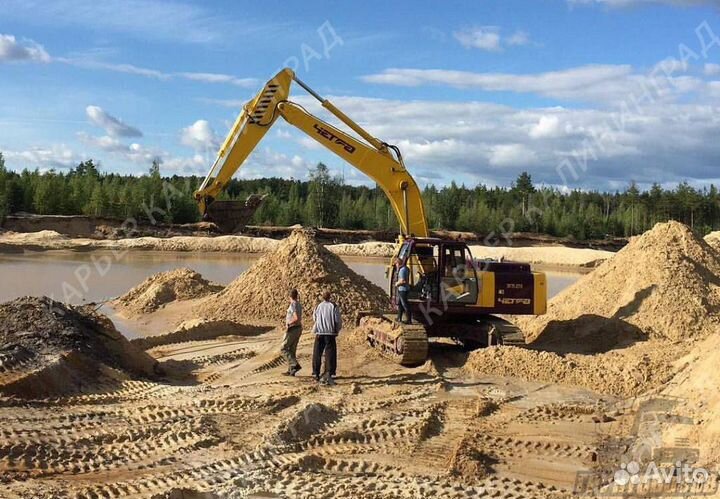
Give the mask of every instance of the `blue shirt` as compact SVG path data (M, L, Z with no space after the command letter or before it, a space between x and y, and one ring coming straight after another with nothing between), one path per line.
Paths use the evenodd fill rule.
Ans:
M407 283L409 283L409 270L407 266L403 265L398 272L398 281L404 280ZM409 291L409 287L406 283L405 285L400 285L396 288L400 291Z

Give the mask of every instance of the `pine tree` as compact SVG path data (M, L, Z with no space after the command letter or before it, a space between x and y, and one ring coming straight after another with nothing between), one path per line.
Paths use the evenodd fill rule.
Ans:
M92 191L89 202L86 206L85 213L88 214L97 216L106 214L107 207L108 203L107 198L101 183L96 183Z
M513 186L513 190L518 193L521 199L521 212L524 217L526 215L529 204L530 195L536 192L536 190L533 184L531 175L528 172L524 171L520 173Z
M630 208L630 230L629 235L635 235L636 223L636 205L639 198L639 190L635 181L633 180L630 184L626 192L626 195L629 200Z
M340 187L342 183L340 179L331 177L328 167L322 163L318 163L315 169L310 172L310 181L307 208L308 212L308 217L313 223L319 227L333 227L337 225L337 217L340 199Z

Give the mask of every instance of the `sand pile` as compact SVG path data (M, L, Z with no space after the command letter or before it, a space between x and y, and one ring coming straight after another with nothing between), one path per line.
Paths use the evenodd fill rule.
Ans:
M292 416L282 422L278 428L275 437L279 442L287 444L307 439L313 435L321 431L339 419L339 414L335 408L319 403L309 403Z
M211 296L196 308L198 315L207 319L221 319L237 321L256 320L276 322L284 317L290 289L297 288L306 311L306 326L310 323L308 316L319 301L323 291L329 290L340 307L347 325L351 324L357 311L387 309L389 305L387 294L380 288L353 271L337 256L318 243L310 232L303 230L296 230L273 251L265 255L218 294Z
M637 395L661 387L670 380L675 372L673 361L687 352L691 344L717 331L720 311L720 290L716 276L720 275L720 256L703 240L696 237L687 226L676 222L656 224L653 229L634 239L614 257L552 299L545 316L517 319L533 349L494 348L473 352L465 365L469 372L518 377L530 380L583 386L597 392L623 396Z
M587 351L602 351L647 337L675 341L704 337L717 329L720 309L720 289L716 275L720 275L720 256L703 240L695 236L687 226L676 222L659 223L651 230L635 238L614 257L552 299L546 315L517 321L529 341L544 347L582 346Z
M0 393L22 397L34 397L76 391L79 384L92 385L111 368L122 370L132 376L148 377L156 374L157 362L144 352L131 344L114 327L111 321L87 308L74 308L44 297L24 297L0 305Z
M475 374L518 377L525 380L572 385L587 388L595 392L623 397L638 395L667 383L673 376L674 370L671 361L684 353L682 345L669 345L665 348L657 348L649 344L638 344L628 348L595 355L572 354L560 355L553 352L531 350L512 346L486 348L472 352L465 365L466 371Z
M341 243L326 246L328 250L338 255L346 256L369 257L376 257L391 258L395 253L397 246L395 243L387 242L376 242L372 242L358 243L354 244L350 243Z
M481 451L474 445L471 438L465 437L455 445L448 461L448 470L450 475L471 483L486 477L490 475L493 471L493 466L497 461Z
M187 268L182 268L169 271L157 273L149 277L140 284L115 300L115 305L126 313L134 315L152 312L172 301L199 298L221 290L222 286L211 283L202 277L199 273Z

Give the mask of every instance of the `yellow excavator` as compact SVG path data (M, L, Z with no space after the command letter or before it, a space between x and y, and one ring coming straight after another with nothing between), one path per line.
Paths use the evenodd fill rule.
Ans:
M303 132L374 180L387 196L400 225L398 248L392 263L399 260L410 269L409 300L414 324L397 323L387 311L369 311L358 318L358 324L366 333L369 344L402 365L415 365L426 361L429 337L451 338L470 348L499 344L524 344L523 334L516 326L493 314L540 315L547 311L547 286L545 273L533 271L526 263L475 260L465 242L430 237L420 189L406 168L399 147L375 138L330 102L319 95L297 77L292 70L285 68L273 77L255 97L245 105L223 144L209 173L194 195L204 219L215 222L219 227L230 227L224 217L232 217L232 209L215 209L222 201L215 201L279 116ZM300 105L288 99L293 81L319 101L323 107L361 138L356 137L314 116ZM390 297L396 299L397 266L390 264L387 273Z

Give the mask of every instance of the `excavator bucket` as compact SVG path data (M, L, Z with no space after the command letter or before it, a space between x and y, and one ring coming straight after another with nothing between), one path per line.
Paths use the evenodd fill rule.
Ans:
M241 231L245 227L261 204L266 196L262 195L252 194L244 201L215 201L208 205L206 213L206 219L212 222L224 233L233 233Z

